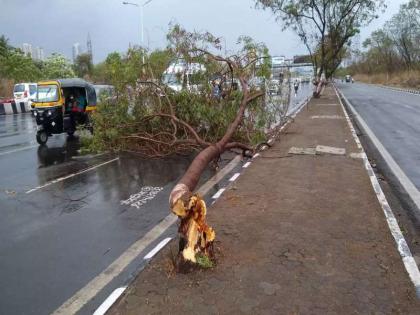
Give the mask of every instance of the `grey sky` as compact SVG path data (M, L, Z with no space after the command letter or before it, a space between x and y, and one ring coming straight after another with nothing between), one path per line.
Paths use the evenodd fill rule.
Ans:
M24 42L30 43L33 47L40 46L44 47L45 53L60 52L71 58L72 43L79 42L83 50L86 50L86 40L88 31L92 39L95 62L102 61L111 51L126 51L129 42L136 44L140 43L140 11L137 7L122 5L122 0L0 0L0 17L1 25L0 34L6 35L13 45L21 47ZM153 48L165 46L165 34L171 21L179 23L189 30L207 30L218 36L224 36L228 48L233 48L236 39L241 35L247 35L267 44L272 55L293 55L307 52L293 33L281 31L281 27L270 13L254 9L254 0L154 0L145 7L144 23L145 29L145 45ZM383 23L398 11L398 6L408 0L388 0L388 10L368 27L362 30L362 40L373 30L381 27Z

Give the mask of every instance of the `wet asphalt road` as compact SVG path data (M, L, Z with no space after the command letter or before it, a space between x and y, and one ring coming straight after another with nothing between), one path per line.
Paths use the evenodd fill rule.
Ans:
M189 164L189 158L143 160L136 156L128 155L114 156L106 155L78 157L78 139L69 140L65 135L53 136L48 142L48 147L39 147L35 142L35 127L32 116L27 115L0 116L0 284L2 288L0 296L0 314L48 314L52 312L95 276L102 271L133 243L169 214L167 201L170 190ZM159 190L155 198L138 207L120 203L146 186L155 187ZM54 183L50 181L86 170L90 167L94 169ZM123 283L138 266L134 266L120 279ZM103 301L99 299L84 313L89 313ZM203 179L211 175L209 170Z
M420 189L420 167L418 167L420 162L420 96L408 93L397 91L360 83L349 84L341 83L337 83L338 87L348 99L366 122L376 136L388 151L417 188Z
M168 198L170 190L189 165L191 158L155 159L141 159L137 156L125 154L117 156L107 154L86 156L79 156L79 139L70 139L65 135L55 135L48 140L47 146L38 146L35 139L36 125L30 114L0 116L0 285L2 289L0 296L0 314L50 314L105 269L129 247L168 215ZM91 314L115 288L127 283L145 264L143 253L81 310L80 314ZM146 187L155 187L158 191L154 198L139 206L124 203L130 196L139 192ZM312 92L308 85L301 87L297 97L292 97L291 111ZM229 173L205 198L210 206L213 193L228 183ZM209 169L202 177L202 183L214 173ZM174 235L177 230L173 227L161 237ZM225 156L222 165L226 164L233 156ZM148 252L155 244L144 250L144 254ZM229 174L238 171L240 165Z

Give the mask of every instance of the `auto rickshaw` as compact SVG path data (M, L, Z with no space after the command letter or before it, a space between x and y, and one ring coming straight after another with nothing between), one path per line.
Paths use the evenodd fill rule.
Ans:
M33 112L38 126L38 130L36 136L37 142L42 145L46 143L49 137L55 134L67 133L70 137L73 135L77 127L81 125L86 127L92 132L92 128L90 119L90 113L96 109L96 93L93 85L81 79L75 78L71 79L60 79L48 81L42 81L38 83L36 97L33 101Z

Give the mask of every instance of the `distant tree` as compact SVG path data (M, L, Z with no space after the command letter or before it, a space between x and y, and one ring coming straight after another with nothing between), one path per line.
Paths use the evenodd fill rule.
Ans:
M74 72L71 64L69 60L62 55L57 53L54 53L46 59L44 64L43 75L44 79L50 79L65 78L76 77Z
M92 76L94 67L92 61L91 55L88 53L83 53L78 55L75 61L73 66L75 74L79 77L83 78Z
M4 36L0 36L0 78L4 78L12 80L16 82L32 81L36 81L41 77L41 73L40 69L36 66L34 62L31 58L24 55L20 49L17 49L8 44L8 39Z
M333 72L328 67L337 63L331 61L339 58L342 54L342 50L345 45L358 31L360 27L369 23L376 17L376 11L384 6L384 0L313 0L256 0L257 6L258 7L272 11L278 20L282 21L284 29L289 28L295 31L307 48L311 56L314 67L315 73L318 77L323 73L330 77Z

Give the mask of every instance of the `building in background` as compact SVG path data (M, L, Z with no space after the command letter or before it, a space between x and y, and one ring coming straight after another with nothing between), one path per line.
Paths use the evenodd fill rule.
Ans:
M74 43L72 48L72 52L73 62L75 62L77 58L80 54L80 44L78 43Z
M90 56L91 62L93 62L93 57L92 44L89 32L88 34L87 39L87 52Z
M27 56L32 58L33 54L32 53L32 45L28 43L23 43L22 47L23 51L23 53Z
M42 47L36 47L34 56L33 56L35 60L42 61L44 61L45 60L44 51Z

